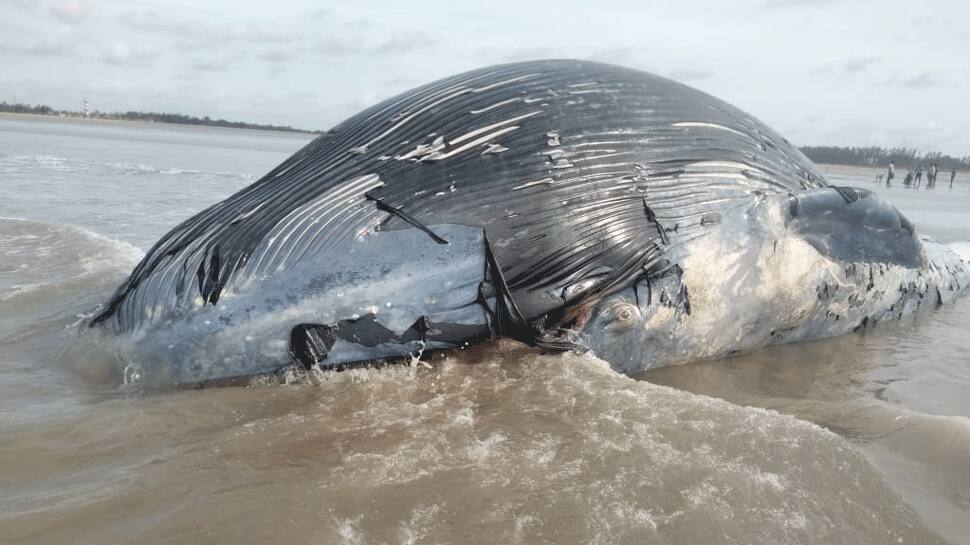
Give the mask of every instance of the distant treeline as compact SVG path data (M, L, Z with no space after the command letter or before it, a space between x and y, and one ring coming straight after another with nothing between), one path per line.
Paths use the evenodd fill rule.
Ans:
M60 113L50 107L45 105L31 105L19 103L14 103L0 102L0 112L13 113L22 113L35 114L52 115Z
M905 148L857 147L815 146L804 146L799 149L813 161L817 163L862 166L875 166L884 167L892 160L897 167L908 168L921 163L927 167L935 162L941 171L953 168L962 169L970 169L970 156L957 158L937 152L920 153L918 150Z
M83 112L56 110L46 105L32 105L17 103L0 102L0 112L62 116L67 117L84 117L102 119L165 123L189 125L199 125L243 129L285 131L290 132L311 133L320 132L306 130L285 126L228 121L224 119L211 119L208 115L202 118L180 114L149 112L139 112L135 111L108 113L96 111L90 113L86 116Z

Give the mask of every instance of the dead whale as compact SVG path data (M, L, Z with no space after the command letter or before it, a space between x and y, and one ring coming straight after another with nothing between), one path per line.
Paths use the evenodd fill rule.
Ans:
M325 369L463 346L495 337L508 337L545 350L590 350L625 372L701 358L718 357L768 344L836 335L950 299L968 283L966 260L945 246L921 240L914 227L890 204L868 191L830 186L813 164L782 137L751 116L698 90L642 71L586 61L546 60L487 67L430 83L366 109L323 134L247 188L183 222L157 242L90 322L90 332L124 364L124 376L154 383L188 384L269 372L294 364Z

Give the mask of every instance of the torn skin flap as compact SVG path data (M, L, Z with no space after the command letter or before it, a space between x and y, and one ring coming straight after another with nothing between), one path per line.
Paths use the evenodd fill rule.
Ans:
M652 209L648 205L647 200L644 196L643 201L643 205L645 213L649 222L655 225L662 242L665 245L669 244L669 239L667 235L666 230L660 223Z
M438 244L448 244L448 241L434 233L431 229L416 219L399 208L391 206L385 202L383 193L378 189L374 189L365 193L365 198L375 202L378 209L382 211L393 215L426 233Z
M486 231L484 235L485 251L485 278L480 285L478 301L489 318L488 326L492 336L502 336L550 351L585 351L586 347L576 342L570 332L558 328L546 329L550 315L563 317L565 308L555 308L530 318L523 313L507 283ZM490 308L487 303L486 292L494 293L495 308Z
M407 330L398 334L384 326L375 314L368 314L358 319L342 320L334 324L300 324L291 329L290 342L290 352L294 360L307 370L315 366L324 368L338 366L349 362L328 361L328 357L333 350L338 340L370 348L385 345L400 345L401 349L397 355L403 357L410 353L409 345L417 342L434 347L458 347L488 338L489 332L485 324L470 324L434 322L423 316L418 319Z
M426 232L407 225L399 229L377 231L337 247L323 259L284 272L292 278L280 298L292 292L303 294L292 319L285 324L293 358L305 366L321 365L326 367L407 356L420 350L423 341L429 349L445 349L488 338L486 316L475 302L485 269L485 243L482 229L441 223L433 228L451 241L448 245L429 244ZM249 300L234 299L226 304L245 313L252 305ZM269 294L253 290L254 296L264 300Z
M287 288L313 297L312 301L305 297L300 316L287 329L291 359L304 367L338 368L377 360L402 358L420 351L454 348L500 336L552 351L583 350L575 335L562 328L567 302L545 289L539 298L535 292L518 292L509 288L496 247L484 229L443 223L433 228L451 242L447 245L427 244L427 232L413 227L379 231L337 247L325 260L285 271L295 279ZM228 305L249 308L248 300L233 300Z

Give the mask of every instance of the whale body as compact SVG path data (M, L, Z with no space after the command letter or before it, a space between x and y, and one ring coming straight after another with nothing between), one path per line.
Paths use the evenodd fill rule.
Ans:
M586 61L544 60L488 67L430 83L364 110L321 135L250 186L183 222L158 241L91 321L89 335L124 368L123 376L153 383L187 384L271 372L291 365L327 369L463 346L503 336L549 351L590 350L622 372L727 355L761 346L845 333L952 299L969 283L967 260L949 247L920 239L913 225L885 200L866 190L831 186L817 168L785 139L753 117L696 89L642 71Z

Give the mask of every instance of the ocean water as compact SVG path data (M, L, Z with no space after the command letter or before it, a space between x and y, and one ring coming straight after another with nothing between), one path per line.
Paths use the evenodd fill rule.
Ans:
M840 338L772 347L727 360L691 363L630 377L616 373L593 355L544 355L504 341L434 358L428 363L325 374L284 384L267 381L240 387L154 393L100 387L77 372L68 343L89 313L110 294L154 241L182 219L242 188L308 141L306 135L12 117L0 117L0 541L12 543L532 543L970 543L970 299ZM919 231L945 242L970 240L970 190L967 185L930 191L875 187L873 171L831 168L832 181L878 189L916 223Z

